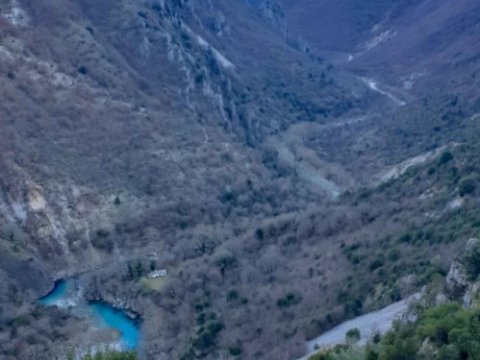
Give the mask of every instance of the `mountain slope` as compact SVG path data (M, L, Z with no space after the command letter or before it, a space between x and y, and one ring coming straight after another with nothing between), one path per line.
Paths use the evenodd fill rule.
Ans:
M309 43L314 51L318 51L343 66L362 72L387 82L391 85L409 91L431 92L434 86L448 82L448 87L464 94L472 92L476 85L476 75L478 71L478 49L475 45L479 30L478 3L471 0L464 0L454 3L447 1L385 1L368 4L347 0L318 2L306 0L293 2L287 0L279 2L284 6L285 21L293 37L302 36ZM313 21L314 16L318 17Z
M131 261L148 263L150 255L160 253L158 261L178 268L196 239L212 234L216 248L226 238L238 238L254 224L281 213L295 211L312 201L325 201L325 193L307 190L292 177L281 175L262 145L263 138L283 131L299 120L326 123L337 117L384 101L355 77L335 69L288 46L268 25L262 16L241 2L177 1L80 1L11 1L0 2L0 74L2 78L0 110L2 121L0 136L1 192L0 204L2 259L2 323L12 323L19 315L41 312L40 320L29 315L31 324L55 315L36 308L35 299L53 287L53 280L82 273L100 271L111 263L116 265L115 271L121 273ZM27 345L21 331L9 333L10 326L1 328L11 345L1 349L9 357L28 356L36 347ZM54 338L50 332L33 332L31 341L42 351L64 349L63 338ZM74 320L57 327L73 341ZM26 269L28 276L18 272L19 268Z
M260 17L249 20L249 9L240 4L178 3L154 3L140 5L133 2L105 2L98 7L87 1L76 3L64 1L61 7L49 2L27 2L3 5L2 69L4 78L2 110L4 118L2 149L5 166L12 169L25 184L6 176L4 186L14 186L17 191L9 191L5 208L20 222L29 222L28 209L42 213L50 198L37 207L24 202L24 194L45 191L44 197L55 196L55 186L68 192L93 193L103 198L103 207L108 198L120 195L130 198L140 212L142 207L176 200L178 195L164 197L182 182L190 182L181 187L185 197L200 205L209 183L204 175L206 157L210 158L209 173L224 173L226 182L218 185L217 195L233 179L223 171L223 157L232 157L232 167L227 173L243 172L246 162L268 177L268 169L263 169L259 156L250 150L265 136L280 131L299 119L323 122L366 104L366 98L375 96L356 79L309 59L289 48L272 33L264 29ZM48 219L63 235L47 234L59 241L66 235L60 219ZM24 22L18 23L10 19L13 13L24 13ZM65 203L77 207L79 199L64 199ZM12 209L15 205L23 210L19 217ZM207 13L196 10L210 6ZM63 214L75 218L78 214ZM265 50L258 52L261 43Z
M142 343L137 352L145 359L184 359L241 357L247 359L293 359L306 353L306 341L344 320L400 299L440 276L466 237L477 232L477 161L478 101L467 73L454 68L451 50L444 54L449 66L444 77L427 75L412 89L401 88L400 79L414 70L402 59L419 46L432 75L439 69L440 49L447 44L453 49L460 39L470 39L460 25L475 5L465 0L450 18L440 16L446 9L429 1L385 1L376 5L353 2L285 2L281 8L270 2L253 7L251 1L165 0L133 1L14 0L0 2L0 115L3 121L0 133L0 279L0 356L11 359L64 354L69 345L85 350L93 346L85 322L60 309L44 309L35 303L60 278L76 277L83 299L104 301L142 317ZM370 28L380 22L386 27L395 25L406 53L398 55L389 45L390 36L362 55L359 45L371 38ZM423 46L430 35L449 22L460 28L458 39L439 36L441 42L430 48ZM432 14L426 37L411 39L406 34L426 24L421 15ZM144 275L153 268L168 269L166 280L152 284ZM332 50L357 54L349 63L330 56ZM311 13L341 21L313 23L304 17ZM285 32L283 15L298 26ZM446 87L457 74L459 86ZM317 56L326 53L335 66ZM316 40L326 48L305 45ZM471 47L471 68L477 67ZM343 32L335 23L354 30Z

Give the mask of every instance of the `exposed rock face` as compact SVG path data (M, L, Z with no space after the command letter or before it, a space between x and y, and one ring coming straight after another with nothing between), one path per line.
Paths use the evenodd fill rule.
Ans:
M480 240L476 238L472 238L470 239L469 239L466 245L466 249L465 250L466 254L470 253L471 252L475 249L475 247L480 245Z
M117 309L124 311L126 315L133 319L139 319L144 309L140 300L131 293L129 289L123 287L107 288L103 285L107 280L105 273L102 278L89 274L79 277L76 281L78 282L81 295L86 301L100 302L107 303Z
M437 352L435 346L428 338L424 340L421 347L418 352L419 355L427 356L427 359L429 355Z
M449 301L448 297L444 294L442 293L440 293L435 296L435 306L438 306L447 303Z
M467 278L467 276L464 265L457 261L453 261L446 279L446 288L448 292L454 296L458 296L464 293L467 288L469 284Z
M39 296L44 295L50 290L53 279L50 274L48 268L38 260L32 257L19 257L19 254L8 246L0 242L0 322L3 326L3 319L14 319L20 310L31 303L34 303Z
M466 265L466 259L476 250L480 243L480 239L473 238L468 240L463 257L452 262L449 272L446 279L446 292L452 297L458 299L462 299L464 306L469 307L473 306L477 300L480 289L480 281L471 278Z
M97 232L111 231L115 226L162 206L176 206L179 196L174 190L182 187L186 199L211 198L212 183L206 179L205 159L214 160L222 170L222 156L231 156L234 169L225 169L230 174L250 172L261 166L260 159L244 148L245 144L256 145L266 136L288 126L298 118L323 118L349 111L373 95L354 76L346 76L290 48L279 35L267 28L260 18L255 20L253 10L241 2L177 1L172 0L139 2L129 0L96 2L63 0L53 5L48 1L12 0L0 4L0 73L9 81L1 86L7 101L1 104L0 115L6 121L0 137L1 168L0 181L0 215L8 224L31 238L29 249L59 272L62 268L95 264L99 252L90 245ZM313 80L301 84L307 88L302 92L288 80L309 77ZM320 71L331 80L322 85L312 76ZM265 40L250 35L250 31L269 38L269 45L258 54ZM210 201L204 199L189 208L201 208ZM113 206L114 198L123 197L122 206ZM0 229L0 237L11 230ZM295 93L305 93L300 101ZM215 172L215 166L209 165L209 172ZM278 50L283 53L282 59L277 58ZM29 89L26 95L19 88Z
M469 286L463 297L463 302L464 306L469 307L471 307L477 305L479 300L480 288L480 282L477 281L469 285Z

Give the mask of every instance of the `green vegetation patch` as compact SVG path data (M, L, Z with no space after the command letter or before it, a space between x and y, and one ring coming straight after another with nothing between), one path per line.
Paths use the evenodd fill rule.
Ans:
M159 291L162 290L167 282L167 278L158 278L148 279L150 278L142 277L139 283L147 289L155 291Z
M325 350L310 357L309 360L422 360L432 359L445 360L480 359L480 308L466 309L456 303L448 303L427 310L419 315L419 320L415 323L396 324L393 330L388 333L382 338L362 349L356 350L350 346L342 345L329 350Z

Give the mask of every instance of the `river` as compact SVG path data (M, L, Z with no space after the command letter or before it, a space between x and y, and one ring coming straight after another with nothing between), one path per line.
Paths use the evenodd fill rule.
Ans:
M81 292L76 287L72 280L61 280L55 283L54 289L48 294L39 300L42 305L47 306L56 306L60 308L66 309L76 316L89 319L94 327L101 328L107 328L116 330L119 335L119 340L115 347L124 350L133 350L137 348L140 340L140 330L136 321L131 319L123 312L114 308L108 304L99 302L88 302L83 299Z

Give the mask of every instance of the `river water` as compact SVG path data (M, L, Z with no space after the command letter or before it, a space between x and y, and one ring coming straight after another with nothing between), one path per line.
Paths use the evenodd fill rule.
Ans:
M68 310L73 314L77 316L89 319L96 328L107 328L116 330L119 334L119 338L118 347L124 350L133 350L137 348L140 340L140 330L136 322L128 317L124 312L120 311L105 303L95 302L88 302L84 300L80 292L75 286L74 282L70 280L61 280L56 283L54 288L50 293L39 300L42 305L47 306L55 306Z

